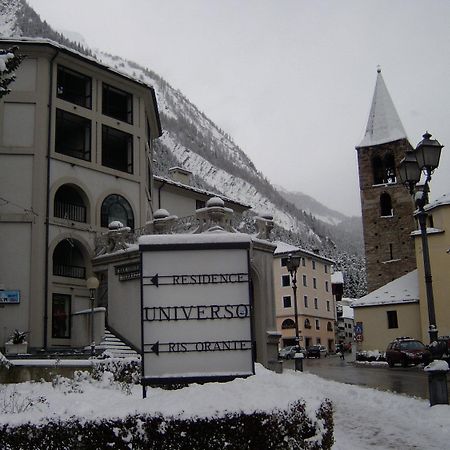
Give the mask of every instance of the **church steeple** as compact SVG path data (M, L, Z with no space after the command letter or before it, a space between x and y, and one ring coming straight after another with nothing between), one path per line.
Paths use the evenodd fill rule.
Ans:
M405 131L386 86L381 73L381 68L377 67L377 73L378 73L367 125L364 137L360 144L356 147L367 147L392 142L401 139L407 139Z
M364 140L357 147L360 191L364 236L366 267L369 293L376 289L416 268L414 243L410 238L410 234L415 228L413 215L414 205L408 192L399 181L397 175L397 167L407 151L412 149L385 84L379 68Z

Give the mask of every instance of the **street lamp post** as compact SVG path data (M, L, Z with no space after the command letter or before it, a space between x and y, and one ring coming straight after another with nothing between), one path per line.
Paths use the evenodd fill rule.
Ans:
M97 277L93 276L88 278L86 282L87 287L89 290L91 306L90 334L90 338L91 356L95 356L95 350L94 327L94 307L96 291L99 286L99 281Z
M424 271L429 325L429 335L430 343L437 341L438 335L438 331L436 321L433 290L427 231L427 213L424 208L428 202L429 184L432 174L439 164L440 156L443 146L436 140L432 139L430 134L427 131L423 136L423 140L417 145L416 149L407 152L404 159L399 163L399 175L401 180L409 189L410 194L413 196L418 210L415 214L418 220L421 236ZM417 185L421 177L421 171L425 176L425 183L420 189Z
M298 315L297 292L297 271L300 264L301 256L294 256L290 253L287 260L286 267L290 275L291 279L292 286L294 299L294 312L295 316L294 320L295 324L295 337L296 345L299 346L299 332ZM295 359L295 368L297 371L297 359Z

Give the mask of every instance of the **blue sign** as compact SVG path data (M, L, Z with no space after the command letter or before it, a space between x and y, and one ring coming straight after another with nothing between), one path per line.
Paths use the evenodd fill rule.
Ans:
M362 335L363 333L363 323L361 322L357 322L354 326L354 334L358 335Z
M20 302L20 291L18 290L0 290L0 304L19 304Z

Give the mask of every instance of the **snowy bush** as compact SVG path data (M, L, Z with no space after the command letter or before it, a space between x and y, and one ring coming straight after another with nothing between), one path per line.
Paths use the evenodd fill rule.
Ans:
M87 420L83 418L72 418L65 420L52 418L38 424L0 425L0 448L13 450L26 448L41 449L96 448L171 450L272 450L306 449L310 450L331 449L334 442L332 408L330 401L325 400L317 411L315 421L305 413L305 403L301 401L294 402L285 410L276 410L269 412L256 412L252 414L236 413L229 413L221 417L189 418L142 415L131 415L122 419Z
M92 372L92 377L97 380L102 379L105 372L111 372L113 381L122 383L135 384L139 384L141 375L141 361L139 357L130 357L128 358L109 358L94 360L94 364Z
M380 352L379 350L369 350L365 351L360 351L356 353L356 361L367 361L371 362L376 361L385 361L385 356L384 352Z

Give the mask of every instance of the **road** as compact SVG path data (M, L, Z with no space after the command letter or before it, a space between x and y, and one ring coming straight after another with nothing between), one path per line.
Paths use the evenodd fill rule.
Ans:
M342 361L339 357L332 355L326 358L314 359L304 359L303 366L304 371L315 374L323 378L345 383L368 387L419 397L425 399L429 399L428 375L423 371L423 367L412 367L405 368L399 367L389 368L385 365L355 364L350 355L346 354L346 360ZM285 361L284 367L293 369L294 365L293 361ZM450 393L450 386L448 382L448 389Z

